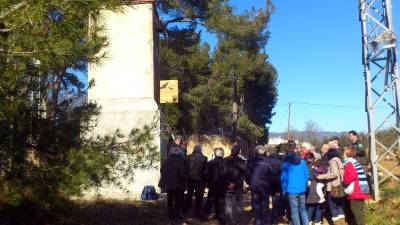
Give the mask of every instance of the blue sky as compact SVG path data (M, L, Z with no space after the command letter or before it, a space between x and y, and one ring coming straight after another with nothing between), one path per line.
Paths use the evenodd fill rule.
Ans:
M287 130L287 122L288 102L293 102L291 114L291 124L295 129L303 130L307 121L312 120L316 122L323 131L347 131L353 129L360 131L367 131L367 120L364 108L364 80L361 59L361 36L360 23L358 19L358 0L340 0L332 1L310 0L273 0L276 9L270 21L269 28L271 35L266 51L270 61L276 68L278 72L278 102L274 110L276 114L272 119L272 123L270 127L270 132L281 132ZM238 11L249 9L253 6L257 8L265 7L265 0L231 0L232 5L236 6ZM393 18L396 31L400 33L400 2L393 1ZM354 106L353 108L316 106L300 104L295 102L348 106ZM203 40L209 43L215 47L215 39L211 34L203 33Z

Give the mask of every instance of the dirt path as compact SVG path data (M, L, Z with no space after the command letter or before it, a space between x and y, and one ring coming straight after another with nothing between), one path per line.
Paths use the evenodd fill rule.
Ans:
M162 199L155 201L136 201L114 202L116 201L108 202L106 201L83 205L81 209L83 221L82 221L81 225L85 224L108 225L218 225L217 220L211 219L207 221L203 222L190 216L190 214L181 221L170 222L166 214L166 201ZM253 225L254 223L252 216L250 204L250 196L245 194L244 209L244 215L243 219L246 225ZM279 225L287 224L284 219L277 224ZM336 224L344 225L347 223L341 222Z

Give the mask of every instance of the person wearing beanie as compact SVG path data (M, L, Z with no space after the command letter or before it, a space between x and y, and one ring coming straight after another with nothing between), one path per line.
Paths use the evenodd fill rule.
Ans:
M223 148L215 148L214 151L215 158L209 161L207 164L205 175L208 189L208 193L207 198L205 202L202 216L203 220L207 220L213 206L214 206L214 210L217 218L222 223L223 219L222 207L224 203L224 190L225 192L224 185L222 179L222 172L224 152Z
M202 153L202 149L200 145L196 145L193 150L192 154L188 155L185 160L185 170L187 174L187 193L185 201L184 213L187 213L191 206L192 202L193 194L195 195L195 206L194 211L196 217L200 218L201 214L201 210L203 201L203 197L205 189L205 172L207 164L207 158Z
M226 189L225 194L225 208L226 224L240 224L243 217L243 181L245 180L246 172L246 164L244 160L240 156L240 147L235 144L231 150L231 155L224 159L223 168L223 177L224 185Z
M158 185L161 189L166 190L167 194L167 212L170 220L182 219L181 213L183 204L184 193L185 181L185 175L184 160L180 155L182 150L178 147L173 147L170 152L170 156L162 163L160 171L161 173L161 177Z
M250 186L252 211L255 218L256 225L270 225L272 221L271 220L271 215L269 207L269 200L270 196L274 195L275 188L276 184L276 180L274 178L279 176L279 168L277 168L271 158L267 157L265 148L261 145L259 145L254 148L255 157L249 161L246 178L246 183Z

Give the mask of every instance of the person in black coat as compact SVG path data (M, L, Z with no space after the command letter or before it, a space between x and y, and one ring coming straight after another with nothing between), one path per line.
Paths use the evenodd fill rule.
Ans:
M201 217L201 211L203 199L205 188L205 172L207 164L207 158L202 154L202 150L200 145L196 145L193 150L193 153L185 158L185 169L187 176L187 193L185 201L184 213L187 213L191 206L193 195L195 193L195 217Z
M274 189L272 193L272 210L271 215L272 221L278 221L285 213L286 208L288 208L288 203L286 199L284 197L281 192L280 181L280 169L285 157L285 152L281 152L279 148L270 148L268 149L267 150L267 156L271 161L273 168L278 170L278 175L275 177L270 177L273 179L274 185L273 184Z
M219 221L223 221L223 215L221 212L221 206L223 205L224 197L224 184L221 178L223 163L224 150L221 148L215 148L214 151L215 158L209 161L207 165L205 176L207 184L208 189L208 193L207 198L205 202L203 213L203 219L206 220L210 214L212 207L214 206L216 217Z
M366 173L368 172L368 167L369 161L365 150L364 150L362 145L359 140L357 131L352 130L348 132L348 137L351 142L352 147L356 149L356 156L355 158L360 164L363 168Z
M247 171L246 182L250 186L251 196L251 202L253 214L256 220L256 225L271 225L271 214L269 208L269 200L270 196L274 194L277 181L276 177L280 176L279 175L279 167L276 166L272 159L265 156L266 150L261 144L255 147L255 152L256 156L249 162Z
M171 154L164 162L161 166L160 173L161 171L161 177L159 183L159 187L166 190L167 194L167 209L168 215L171 220L178 219L182 219L181 213L183 204L184 193L185 181L185 176L184 159L180 156L181 152L181 149L177 147L173 147L171 150Z
M231 150L231 155L224 159L223 168L223 178L225 189L225 208L226 224L241 224L243 216L243 181L245 180L246 172L246 163L239 155L241 150L239 146L235 145Z

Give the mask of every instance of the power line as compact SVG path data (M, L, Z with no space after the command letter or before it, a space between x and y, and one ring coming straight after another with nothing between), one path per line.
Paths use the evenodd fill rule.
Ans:
M284 115L279 123L279 125L274 129L277 130L283 125L283 123L285 120L288 114L289 110L290 109L287 109ZM269 130L272 130L270 126ZM286 105L288 105L287 103Z
M363 109L366 107L362 106L358 106L342 105L326 104L316 103L304 102L295 101L291 102L292 105L296 104L301 105L306 105L315 106L324 107L341 108L346 108L359 109ZM284 107L289 105L289 103L285 103L287 104L283 104L275 105L275 107Z
M288 106L290 104L288 103L285 104L275 105L275 107L279 107Z
M302 102L295 101L291 103L294 104L306 105L315 106L325 107L340 108L346 108L359 109L363 109L366 108L362 106L358 106L342 105L325 104L316 103Z

